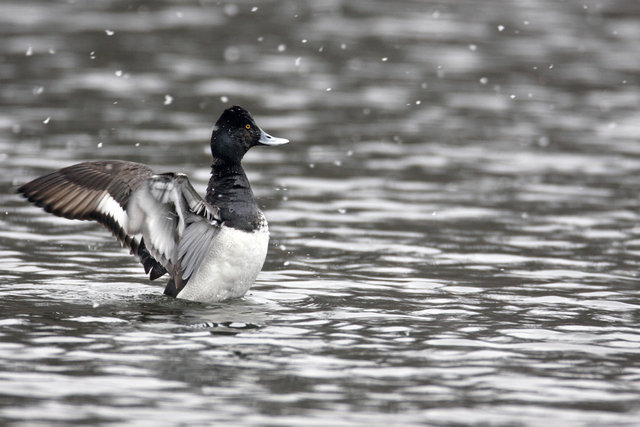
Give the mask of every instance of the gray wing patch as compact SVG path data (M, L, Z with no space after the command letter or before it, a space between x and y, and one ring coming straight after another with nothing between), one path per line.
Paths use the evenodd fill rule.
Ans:
M187 225L184 231L178 247L178 255L182 271L182 278L186 281L195 273L207 254L212 241L214 237L219 232L219 227L215 227L207 220L201 217L194 215L190 215L187 220Z
M152 189L154 178L150 178L133 193L127 207L128 221L128 233L142 234L151 255L163 265L167 270L172 271L177 257L176 245L178 217L173 203L165 202L161 199L156 198Z
M219 230L220 220L217 209L205 202L194 189L184 174L164 174L150 176L132 195L127 208L129 233L141 233L149 251L170 273L172 277L180 277L181 287L196 272L207 252L213 238Z

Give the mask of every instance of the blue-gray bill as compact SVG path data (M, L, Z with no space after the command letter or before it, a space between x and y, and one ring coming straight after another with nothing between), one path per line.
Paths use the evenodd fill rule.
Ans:
M274 137L265 132L264 130L260 129L261 132L260 137L258 141L259 144L270 146L276 146L283 145L289 143L289 139Z

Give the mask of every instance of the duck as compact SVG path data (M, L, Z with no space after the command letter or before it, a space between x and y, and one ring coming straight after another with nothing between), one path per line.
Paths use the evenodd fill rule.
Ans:
M289 143L288 139L271 136L259 127L249 112L240 106L234 106L223 111L213 127L210 143L212 158L211 174L204 199L194 188L185 174L172 172L155 174L148 165L122 160L89 161L68 166L39 177L19 187L17 191L30 202L55 215L70 219L95 221L106 227L140 262L152 281L168 274L164 294L171 297L206 303L214 303L244 296L262 269L268 249L269 233L267 220L257 204L248 179L241 164L244 155L254 146L279 146Z

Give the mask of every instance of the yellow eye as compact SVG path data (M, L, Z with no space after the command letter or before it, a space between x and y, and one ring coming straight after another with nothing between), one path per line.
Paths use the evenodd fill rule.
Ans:
M246 124L245 127L247 130L251 129L251 125L250 124Z

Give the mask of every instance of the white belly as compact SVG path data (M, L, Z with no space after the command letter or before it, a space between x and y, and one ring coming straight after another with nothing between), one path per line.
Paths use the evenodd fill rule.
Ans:
M190 279L182 291L176 297L201 302L217 302L232 298L240 297L246 293L254 282L263 265L267 252L269 237L268 227L266 225L255 232L247 232L222 226L220 231L213 240L207 254L196 272Z

